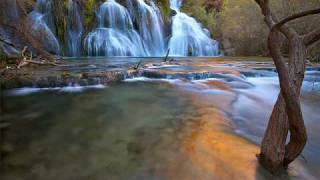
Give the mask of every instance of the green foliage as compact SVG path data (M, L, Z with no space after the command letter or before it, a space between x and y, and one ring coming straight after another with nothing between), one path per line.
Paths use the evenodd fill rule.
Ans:
M220 12L213 11L207 12L205 5L207 0L184 0L182 11L194 17L212 32L214 38L220 41L224 47L224 50L227 55L267 55L268 53L266 39L269 31L263 20L263 16L261 15L261 11L254 0L224 0L222 11ZM271 0L272 10L280 20L281 19L295 13L320 7L320 0L294 0L290 1L286 0ZM309 32L319 27L320 21L319 16L311 16L294 21L289 25L293 27L301 34ZM312 59L319 59L320 50L319 45L309 51Z
M90 28L92 25L94 21L95 16L94 12L94 8L96 3L96 0L87 0L84 7L84 25L86 28Z
M61 3L61 0L54 0L53 3L53 14L55 14L54 18L55 28L55 33L60 41L63 43L65 42L65 33L67 30L67 6L68 0L63 0L63 3Z
M162 14L165 19L169 19L171 12L170 5L170 1L168 0L156 0L155 3L156 1L157 5L159 8Z
M182 9L182 11L186 12L190 15L194 17L199 21L212 32L213 32L217 25L216 19L219 14L218 12L214 10L209 12L207 12L201 0L199 1L186 1Z

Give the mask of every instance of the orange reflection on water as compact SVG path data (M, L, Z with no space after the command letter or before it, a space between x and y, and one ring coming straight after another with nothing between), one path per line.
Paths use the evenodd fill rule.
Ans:
M158 173L166 179L178 179L189 180L199 179L203 180L208 179L230 180L234 179L241 180L264 180L275 179L268 172L259 165L256 155L260 152L260 147L246 139L234 133L232 122L220 111L211 105L213 99L203 98L195 95L191 95L193 104L195 108L194 110L199 114L195 120L187 121L179 131L178 139L179 143L178 151L167 162L165 168L159 169ZM314 179L305 169L299 161L295 161L289 169L289 173L290 179Z
M200 102L194 98L195 107L197 107L201 115L200 119L185 124L183 129L185 136L180 140L179 155L175 156L168 162L168 166L161 172L162 174L165 172L168 179L242 179L246 180L251 179L256 179L257 160L255 155L259 153L259 147L238 136L232 132L232 128L229 121L225 118L223 114L214 108L206 106L204 102Z

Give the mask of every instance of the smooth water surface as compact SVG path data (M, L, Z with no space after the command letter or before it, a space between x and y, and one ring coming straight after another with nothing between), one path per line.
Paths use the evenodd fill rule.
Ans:
M82 88L78 87L70 87L51 89L22 89L6 92L4 99L5 113L1 116L2 120L10 122L11 126L2 133L3 145L2 143L3 159L1 165L1 179L168 179L273 179L268 173L258 165L256 156L259 152L259 144L263 135L270 113L279 91L277 77L270 62L244 62L196 61L192 60L184 65L154 67L168 74L167 79L154 79L139 77L115 84ZM315 179L319 178L320 128L318 114L320 110L320 77L319 68L309 67L302 92L302 105L309 136L309 140L302 156L289 167L290 179ZM196 72L183 79L175 79L175 73ZM217 72L213 77L199 76L200 71Z

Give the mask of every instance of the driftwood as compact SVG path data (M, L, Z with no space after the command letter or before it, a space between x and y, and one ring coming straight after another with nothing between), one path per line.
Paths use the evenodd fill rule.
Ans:
M33 60L33 55L31 51L30 56L29 58L26 54L26 52L28 48L26 45L21 52L21 57L22 59L19 63L17 67L19 69L23 67L31 64L42 65L60 66L63 66L60 64L56 64L58 63L51 62L47 60Z

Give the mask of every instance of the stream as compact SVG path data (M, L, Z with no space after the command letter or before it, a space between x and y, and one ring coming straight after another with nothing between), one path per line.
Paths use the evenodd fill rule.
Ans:
M0 133L3 140L1 148L3 157L0 167L2 180L17 179L50 180L61 179L180 179L237 179L241 180L260 179L273 179L257 162L256 154L259 154L259 147L272 109L279 91L279 87L277 75L271 62L256 60L190 58L179 65L168 65L148 67L166 76L156 77L141 76L128 78L122 82L108 85L97 85L84 87L76 86L57 88L24 88L9 90L4 93L4 103L5 111L0 119L10 123L10 127ZM303 153L289 168L289 179L302 179L312 180L320 178L320 135L319 115L320 109L320 66L309 66L302 89L301 103L309 137L307 145ZM108 58L104 63L116 65L136 62L142 60L126 58L121 61ZM160 61L156 59L142 59L152 63ZM203 75L204 71L216 72L212 75ZM96 62L84 59L77 62Z

